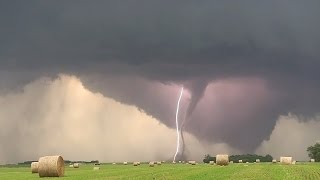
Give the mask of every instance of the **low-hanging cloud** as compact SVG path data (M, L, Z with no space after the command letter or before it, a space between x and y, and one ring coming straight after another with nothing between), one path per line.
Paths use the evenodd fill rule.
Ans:
M203 142L223 142L247 152L253 152L264 140L268 140L279 116L289 112L306 117L312 117L319 112L320 102L320 70L320 54L317 48L320 46L319 1L301 1L297 0L283 1L274 0L264 1L241 1L237 2L221 1L153 1L139 0L135 1L99 0L92 2L81 0L67 2L58 0L52 2L28 1L18 3L11 1L0 2L0 95L21 92L23 87L36 79L47 76L54 77L60 73L71 74L80 78L86 88L122 103L134 106L143 111L168 127L173 127L174 105L179 87L197 82L209 82L203 97L195 107L190 124L186 130ZM189 95L202 86L201 83L197 87L188 89ZM189 96L182 101L186 107L191 100ZM310 118L304 118L302 122L308 122Z
M269 140L263 141L260 147L256 151L257 153L266 154L271 154L274 158L278 159L282 156L292 156L296 160L300 160L304 161L309 159L307 151L307 147L311 146L320 141L320 136L319 132L320 124L318 116L312 118L307 122L302 121L303 117L299 117L295 115L289 113L289 115L285 116L280 116L278 121L271 135Z
M154 118L140 111L137 107L122 104L98 93L92 93L83 86L79 79L73 76L61 75L57 79L41 78L29 84L23 88L23 92L8 94L4 96L0 96L0 104L2 108L0 110L0 139L1 143L0 154L0 163L10 163L28 160L35 160L40 156L54 154L62 154L65 159L76 160L90 160L97 159L104 162L121 161L134 161L171 160L175 151L176 135L174 130L167 127ZM193 135L187 134L187 141L191 145L188 152L190 157L199 160L207 153L232 152L237 152L224 143L200 143Z

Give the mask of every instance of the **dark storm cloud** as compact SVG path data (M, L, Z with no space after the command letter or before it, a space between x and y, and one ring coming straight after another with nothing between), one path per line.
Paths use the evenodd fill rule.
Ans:
M261 105L262 109L246 117L249 123L237 125L243 127L236 129L236 124L222 122L219 127L234 127L235 136L229 136L221 131L202 131L198 129L211 126L210 117L203 117L205 123L192 123L187 129L198 137L210 141L213 136L244 149L251 150L270 134L278 115L291 111L301 114L310 115L318 112L319 102L320 78L320 25L318 21L320 14L318 1L272 1L148 1L141 1L2 1L0 7L0 71L13 72L28 71L31 75L25 78L23 73L20 79L53 74L62 72L82 76L87 86L128 104L134 104L156 117L169 126L170 113L162 97L154 98L152 92L144 89L144 83L139 83L124 81L111 86L104 87L104 77L115 77L108 82L115 82L119 76L138 76L154 81L187 84L194 81L207 82L233 77L256 77L266 80L268 85L267 89L274 95L268 105ZM240 134L242 128L253 129L258 126L264 126L264 130L255 132L255 137L248 132ZM93 85L93 80L84 76L95 77L91 74L99 74L99 80L102 85ZM9 76L0 78L3 87L13 80ZM252 143L241 145L240 141L246 140L252 138ZM130 89L128 83L136 88ZM24 83L25 79L17 82ZM236 119L236 116L229 116Z

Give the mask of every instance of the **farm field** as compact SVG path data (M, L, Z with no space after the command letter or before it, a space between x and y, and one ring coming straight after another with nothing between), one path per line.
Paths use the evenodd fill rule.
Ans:
M131 164L126 165L118 164L119 165L106 164L100 165L100 170L93 171L94 165L83 165L78 169L65 166L65 176L58 178L40 178L43 179L57 179L80 180L90 179L94 180L111 179L188 179L264 179L268 180L275 179L282 179L291 180L295 179L299 180L316 179L314 180L320 179L320 163L302 163L294 165L285 165L266 163L260 163L258 164L234 164L224 167L213 165L203 164L193 165L195 166L184 164L168 164L156 165L155 167L151 167L147 164L142 164L136 167ZM27 180L40 179L38 174L32 174L30 168L25 166L16 166L12 167L0 166L0 180Z

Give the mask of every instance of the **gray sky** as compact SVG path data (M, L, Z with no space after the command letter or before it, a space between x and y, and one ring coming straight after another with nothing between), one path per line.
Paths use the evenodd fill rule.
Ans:
M201 141L225 143L244 152L253 152L264 140L268 140L280 116L290 112L299 116L302 122L307 122L319 112L320 102L320 60L320 26L318 22L320 15L318 9L320 2L291 0L283 1L208 1L152 1L148 0L132 1L37 1L0 1L0 95L5 96L9 93L20 93L24 86L42 77L56 77L60 73L76 75L90 91L100 93L124 104L133 105L160 121L170 128L174 128L174 115L176 99L178 95L178 86L185 86L189 94L184 103L190 104L193 96L200 95L187 126L186 130Z

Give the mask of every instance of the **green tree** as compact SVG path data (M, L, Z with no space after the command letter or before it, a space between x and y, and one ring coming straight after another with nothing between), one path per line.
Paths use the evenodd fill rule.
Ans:
M316 162L320 162L320 143L316 143L314 146L310 146L307 148L308 156L313 159L315 159Z

